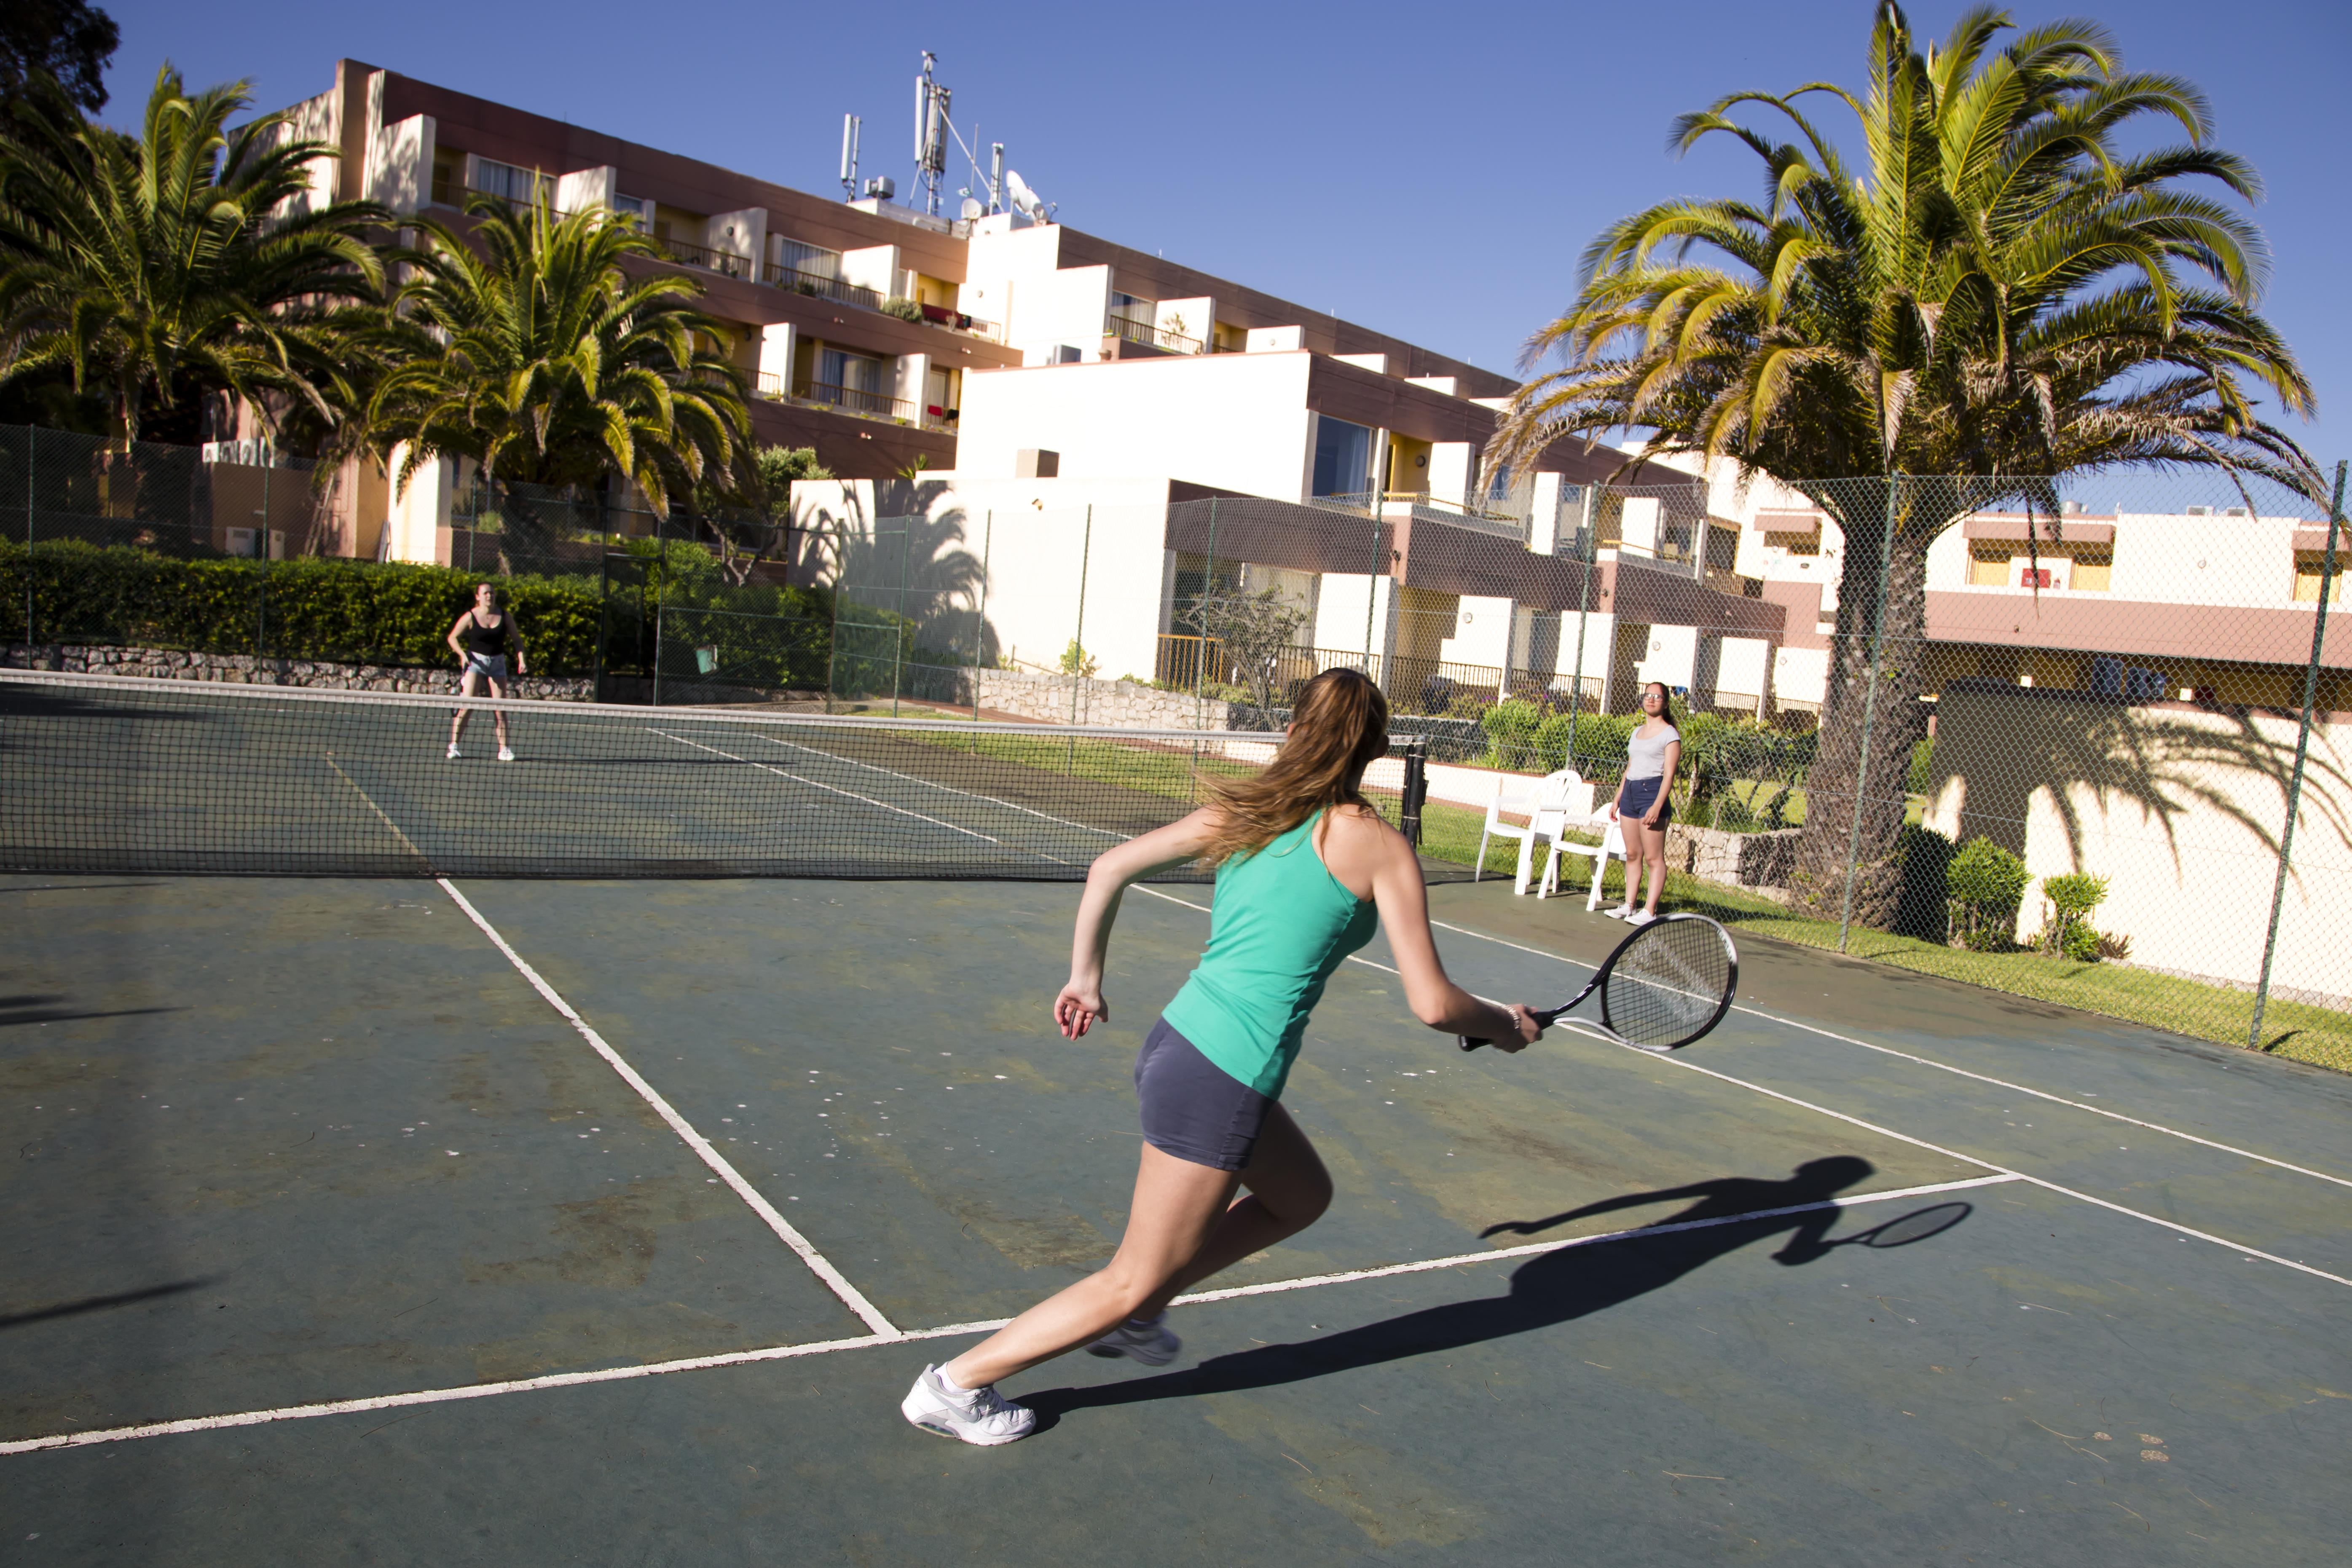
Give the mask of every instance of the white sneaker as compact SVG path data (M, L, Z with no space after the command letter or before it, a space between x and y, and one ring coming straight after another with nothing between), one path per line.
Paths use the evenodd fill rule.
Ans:
M1622 921L1628 919L1633 912L1633 907L1629 904L1608 909L1601 911L1607 918Z
M501 746L498 752L498 760L503 763L509 763L515 760L515 753L509 747Z
M1085 1347L1089 1354L1105 1358L1129 1357L1149 1366L1166 1366L1180 1354L1182 1342L1164 1326L1165 1313L1149 1320L1129 1320Z
M1643 910L1628 913L1622 917L1631 926L1640 926L1654 922L1661 917L1654 913Z
M1029 1408L1004 1400L992 1385L963 1393L948 1388L938 1367L927 1365L900 1405L904 1416L918 1428L978 1446L1002 1446L1028 1436L1034 1429L1035 1415Z
M458 744L453 742L447 746L446 756L448 760L460 760L461 754Z

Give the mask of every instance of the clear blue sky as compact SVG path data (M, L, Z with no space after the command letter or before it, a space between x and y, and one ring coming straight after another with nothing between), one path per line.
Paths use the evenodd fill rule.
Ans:
M1675 162L1664 150L1671 118L1737 89L1785 89L1812 79L1858 83L1871 10L1864 0L1591 5L1236 5L1222 0L1151 12L1067 5L624 5L604 0L499 5L425 0L377 7L247 0L229 12L163 0L109 3L122 29L108 118L133 118L160 62L169 57L198 85L245 76L267 109L324 90L342 56L815 192L835 192L841 115L865 116L865 170L911 184L912 82L922 49L935 51L961 128L1008 144L1009 162L1075 226L1182 260L1498 370L1511 370L1523 339L1572 296L1574 258L1604 222L1669 195L1754 194L1753 156L1728 144ZM2273 252L2266 306L2316 384L2322 416L2297 435L2324 463L2352 455L2352 319L2340 279L2352 255L2352 6L2313 0L2094 0L2018 7L2022 23L2089 14L2118 34L2127 66L2187 74L2212 98L2221 144L2252 159L2269 186L2256 215ZM1910 12L1921 32L1940 33L1960 5L1938 0ZM1852 127L1815 101L1852 151Z

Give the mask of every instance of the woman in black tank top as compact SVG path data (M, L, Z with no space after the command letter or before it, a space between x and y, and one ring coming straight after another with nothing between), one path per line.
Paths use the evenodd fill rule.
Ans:
M477 585L475 605L453 624L446 641L462 663L461 694L470 697L482 695L485 686L490 698L502 699L509 695L509 656L511 649L514 674L527 673L523 641L511 616L499 605L497 586L488 582ZM514 761L509 716L504 710L494 711L499 761ZM471 710L461 707L453 715L446 755L453 761L461 758L459 743Z

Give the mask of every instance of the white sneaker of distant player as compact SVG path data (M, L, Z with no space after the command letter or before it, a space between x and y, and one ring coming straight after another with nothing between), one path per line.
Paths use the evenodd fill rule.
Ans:
M501 745L498 752L498 760L503 763L509 763L516 760L514 752L509 747Z
M446 756L448 760L458 760L462 757L458 744L453 742L447 746Z
M1028 1436L1035 1426L1035 1414L1027 1407L1004 1400L992 1384L966 1392L949 1387L939 1367L927 1365L900 1405L905 1418L920 1429L978 1446L1003 1446Z
M1091 1355L1107 1358L1126 1357L1150 1366L1165 1366L1181 1352L1181 1341L1165 1327L1165 1313L1147 1321L1129 1320L1085 1347Z

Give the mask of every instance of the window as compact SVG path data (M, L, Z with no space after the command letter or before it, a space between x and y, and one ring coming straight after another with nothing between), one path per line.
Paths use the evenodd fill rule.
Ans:
M779 238L778 245L780 264L784 270L802 273L824 279L839 279L841 258L837 251L788 238Z
M1311 495L1320 497L1362 494L1368 490L1372 431L1368 427L1324 416L1318 416Z
M2294 556L2295 574L2293 595L2294 602L2317 604L2320 595L2320 585L2326 563L2325 552L2318 551L2297 551ZM2339 547L2334 577L2330 584L2328 600L2331 605L2345 602L2345 576L2352 562Z
M534 171L478 157L476 161L473 189L513 203L529 204L534 200L534 190L541 184L552 184Z
M1511 492L1512 472L1509 464L1501 464L1496 467L1489 480L1486 494L1488 500L1498 501L1508 500Z
M1801 531L1768 531L1765 535L1766 544L1782 549L1791 556L1818 556L1821 552L1821 530L1816 526Z
M635 226L644 228L649 204L643 198L615 193L611 201L612 211L617 216L625 219Z

